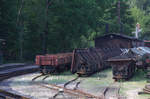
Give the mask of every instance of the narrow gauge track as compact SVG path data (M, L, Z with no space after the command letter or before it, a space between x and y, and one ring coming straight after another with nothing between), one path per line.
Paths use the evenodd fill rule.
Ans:
M72 83L78 79L80 78L78 77L74 78L74 79L69 81L64 84L64 86L60 86L53 84L51 84L43 82L44 83L36 82L35 80L40 77L41 77L43 76L41 75L38 76L32 79L32 81L33 83L45 88L47 88L51 90L53 90L59 92L61 90L62 91L63 89L63 92L71 95L74 96L81 98L85 98L96 99L104 99L104 98L93 95L89 93L85 92L81 90L78 90L77 87L80 83L81 82L77 82L75 88L73 89L66 88L66 86L70 84L71 83ZM48 77L47 76L48 75L42 75L46 77L44 77L44 78Z
M115 83L112 83L106 87L104 89L102 93L102 95L103 99L109 99L111 97L115 97L115 99L122 99L119 94L119 93L121 86L122 85L120 85L115 88L113 88L113 85L117 82L113 82ZM111 94L112 91L114 96L112 96L112 92ZM115 94L114 95L114 93L115 93Z
M119 93L121 85L118 86L114 88L112 86L117 82L112 83L108 86L104 88L104 89L101 93L103 94L99 96L91 95L93 94L89 93L85 92L78 89L77 89L79 84L80 84L81 81L80 81L75 84L75 88L71 89L72 88L67 88L68 85L78 80L79 78L78 76L75 78L65 83L64 86L60 86L53 84L46 83L44 82L45 78L49 77L51 75L40 75L32 79L33 83L34 83L42 87L47 88L51 90L54 90L58 92L55 96L54 94L55 97L58 93L59 95L59 92L60 90L64 92L65 93L81 98L98 99L110 99L108 98L112 97L112 92L114 97L115 95L115 99L124 99L124 97L120 97ZM36 82L35 80L40 77L43 77L41 76L45 76L43 79L43 83L39 82Z
M79 77L78 75L77 77L72 80L69 81L64 84L64 88L66 88L66 86L75 81L80 78Z
M31 99L29 98L28 98L24 96L18 95L7 91L0 89L0 99Z
M10 64L0 65L0 82L4 80L8 79L12 77L23 75L25 74L37 72L39 69L39 67L34 65L32 65L21 63L13 63L15 64ZM0 99L31 99L29 98L28 98L22 95L18 95L12 92L9 92L0 88Z
M23 65L17 66L19 65L15 66L17 65L12 65L10 66L9 64L8 68L7 70L7 66L1 67L0 65L1 68L0 69L2 69L0 72L0 81L2 81L9 78L17 76L26 74L31 73L37 72L39 69L39 67L34 65Z

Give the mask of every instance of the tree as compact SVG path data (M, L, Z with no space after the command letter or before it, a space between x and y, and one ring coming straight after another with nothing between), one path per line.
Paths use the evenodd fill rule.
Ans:
M108 23L109 32L112 33L120 33L128 35L131 35L132 29L133 31L134 24L134 20L129 9L129 5L124 1L120 1L119 6L120 6L118 9L118 2L116 1L115 0L113 4L112 2L112 5L106 9L104 15L103 19L101 19L101 21L103 24L103 32L105 29L105 27Z
M150 2L149 0L132 0L134 1L130 0L130 3L133 5L129 7L131 7L132 16L134 17L135 21L135 23L133 24L139 23L142 29L142 32L140 34L141 39L144 39L142 38L146 39L150 38L149 32L150 33L149 25L150 19L149 20L150 14L150 10L149 6Z

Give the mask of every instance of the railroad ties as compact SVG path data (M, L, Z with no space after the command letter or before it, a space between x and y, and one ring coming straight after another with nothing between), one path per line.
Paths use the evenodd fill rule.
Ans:
M88 79L84 77L80 77L78 76L73 79L68 81L62 85L59 85L47 83L43 81L42 82L36 81L37 78L32 80L33 84L35 84L41 87L42 88L44 88L52 90L56 92L53 96L48 99L57 99L59 97L68 97L72 96L71 97L71 99L76 99L80 98L87 99L108 99L112 98L119 99L125 99L125 98L120 96L119 93L119 92L121 85L119 82L117 85L117 82L111 83L110 85L102 87L102 90L99 91L99 94L96 95L92 93L90 93L82 89L80 89L79 84L81 84L86 79ZM44 79L47 75L44 75L43 74L42 79L43 77ZM38 78L42 76L40 76L41 75L37 76ZM66 98L66 99L70 99L70 98ZM77 97L75 98L72 97ZM43 76L44 76L46 76L44 77Z
M18 95L12 92L10 92L0 89L0 99L31 99L27 97L22 95Z
M26 74L31 73L37 72L39 69L39 67L34 65L27 64L21 63L15 63L13 64L8 64L0 65L0 82L2 81L10 78L13 77ZM0 88L0 99L31 99L29 98L28 98L22 95L18 95L12 91L12 92L4 90Z
M35 65L31 65L22 63L18 63L14 64L10 64L0 65L0 81L7 79L12 77L26 74L31 73L37 72L39 69L39 67Z
M116 82L114 82L108 85L109 86L104 87L101 93L102 95L100 96L104 98L102 99L126 99L126 97L122 96L119 94L121 86L120 82L119 84L116 84Z
M51 98L49 99L53 99L59 95L63 95L65 93L75 97L82 98L90 99L88 98L93 99L104 99L101 97L99 97L83 91L78 89L78 85L79 85L81 81L76 83L75 88L71 89L72 88L67 88L68 85L73 82L79 79L79 77L78 77L74 78L74 79L69 81L64 84L64 86L54 85L56 84L51 84L44 82L36 82L36 79L34 79L31 81L35 84L40 86L41 87L56 91L57 93ZM40 75L39 77L41 77ZM46 75L45 76L46 78Z

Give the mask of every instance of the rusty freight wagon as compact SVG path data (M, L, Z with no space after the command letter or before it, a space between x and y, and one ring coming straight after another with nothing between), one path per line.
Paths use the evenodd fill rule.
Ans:
M110 63L112 67L113 77L114 80L115 78L115 81L122 79L127 80L133 76L135 72L136 69L135 58L126 54L118 56L108 59L107 61L110 62Z
M40 67L40 69L43 74L56 73L56 72L58 73L70 68L71 63L72 59L72 53L62 53L58 54L53 54L39 55L36 56L36 65L39 65Z
M127 79L131 78L134 74L137 68L138 69L143 69L143 70L150 66L150 48L146 47L137 47L139 48L124 49L122 54L121 54L118 56L111 58L107 60L110 64L112 67L113 74L113 78L116 80L121 79Z
M89 75L102 70L106 68L108 68L111 66L104 60L106 60L111 57L113 57L117 55L119 55L123 52L119 49L117 49L113 48L115 49L107 48L102 49L94 48L88 48L86 49L75 49L73 52L73 58L71 68L72 73L76 73L81 76L84 75L89 76Z

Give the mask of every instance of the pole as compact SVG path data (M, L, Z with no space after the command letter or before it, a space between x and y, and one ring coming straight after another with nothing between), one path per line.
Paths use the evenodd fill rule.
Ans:
M47 46L48 32L48 12L49 4L49 0L46 0L46 5L45 14L46 12L45 21L45 30L43 36L43 54L46 54L47 52Z
M19 48L20 52L19 55L20 53L19 58L22 62L23 58L23 41L24 27L23 18L22 13L23 9L22 11L25 1L23 0L21 0L21 3L19 3L19 0L18 2L18 6L20 4L20 7L18 11L17 21L17 25L19 28Z
M46 54L47 52L47 48L48 34L48 23L49 25L48 20L48 13L49 7L53 0L46 0L46 5L45 14L46 12L45 21L45 30L43 34L43 54Z
M117 9L118 7L118 21L120 32L121 34L122 30L121 28L121 24L120 11L120 0L118 0Z

